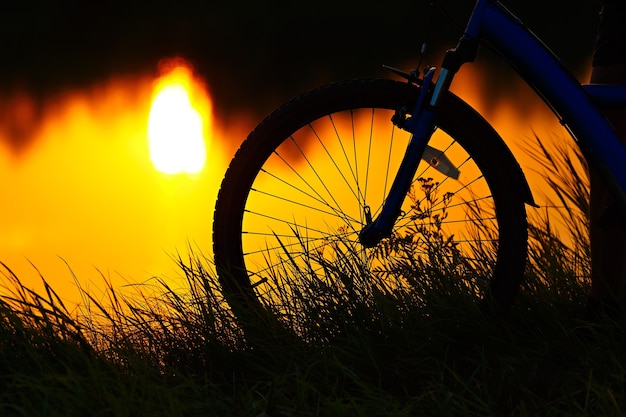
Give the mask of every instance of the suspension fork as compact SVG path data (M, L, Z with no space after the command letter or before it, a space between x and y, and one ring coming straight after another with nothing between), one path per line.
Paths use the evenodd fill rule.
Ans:
M374 247L383 239L390 236L394 224L401 213L401 207L405 198L409 191L415 174L428 142L436 128L436 109L442 96L447 92L454 76L462 64L474 60L478 50L478 42L464 34L455 48L446 52L437 81L433 86L432 81L436 68L431 68L426 72L421 88L410 117L396 113L393 122L401 128L410 132L411 136L407 149L380 213L376 219L372 220L368 205L365 209L365 216L367 223L359 234L359 241L366 247Z

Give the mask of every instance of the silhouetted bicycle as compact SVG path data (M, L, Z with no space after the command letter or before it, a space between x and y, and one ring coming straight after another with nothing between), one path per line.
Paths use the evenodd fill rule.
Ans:
M221 285L231 303L255 309L291 293L293 285L311 285L344 278L342 272L383 278L392 273L401 277L407 264L423 271L423 279L437 279L439 271L456 275L471 294L505 309L514 301L522 280L527 253L527 224L525 204L535 204L522 170L499 135L473 108L447 90L461 65L473 61L482 42L495 49L544 100L575 139L592 168L599 172L622 204L626 204L626 150L601 111L605 107L626 105L626 85L581 85L560 62L516 17L497 1L477 0L472 14L456 47L446 53L440 68L408 73L395 70L406 82L383 79L345 81L317 88L284 104L258 125L238 150L227 171L216 204L213 236L215 261Z

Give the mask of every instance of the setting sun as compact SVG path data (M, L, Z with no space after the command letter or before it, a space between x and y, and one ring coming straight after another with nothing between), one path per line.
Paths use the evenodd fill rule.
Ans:
M210 115L208 99L203 94L202 86L195 81L189 68L180 62L168 63L167 73L160 78L156 85L148 122L148 128L150 159L157 170L167 174L185 173L194 174L202 170L206 161L206 133Z

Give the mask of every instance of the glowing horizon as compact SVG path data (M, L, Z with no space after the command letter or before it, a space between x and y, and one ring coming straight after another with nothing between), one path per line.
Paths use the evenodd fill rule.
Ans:
M227 162L219 127L213 123L208 92L200 80L191 78L191 67L175 66L161 70L157 76L146 74L123 78L116 78L87 90L69 92L49 101L38 125L32 129L32 147L16 157L6 145L8 140L0 140L0 176L3 180L4 203L0 210L0 259L27 285L39 286L39 272L64 294L74 293L74 274L80 282L102 287L102 274L116 285L144 282L154 276L176 277L181 275L174 259L177 253L186 258L188 251L208 252L211 244L211 222L215 196ZM157 170L150 158L148 122L154 98L172 74L186 74L189 100L197 110L196 117L203 117L203 167L184 165L185 172L172 175Z
M36 288L39 282L39 272L66 298L77 301L74 278L97 288L103 288L102 274L115 286L146 282L155 276L177 279L183 275L175 260L178 254L187 259L190 251L210 260L213 209L217 192L234 147L240 143L259 120L252 120L247 114L237 114L237 124L213 119L210 90L182 60L168 60L157 74L144 74L111 80L84 90L68 92L47 102L41 120L29 129L32 146L17 158L8 147L9 140L0 140L0 176L3 182L4 203L0 208L0 259L27 285ZM524 137L551 132L558 136L563 129L531 90L511 86L513 99L481 96L482 72L478 68L461 71L452 89L485 116L502 135L525 171L536 199L542 204L543 197L536 185L542 176L532 171L534 162L521 152ZM204 149L194 151L206 155L202 170L191 169L189 159L171 175L167 169L155 168L149 137L149 120L158 92L164 90L168 74L183 74L192 85L181 101L190 104L201 118Z

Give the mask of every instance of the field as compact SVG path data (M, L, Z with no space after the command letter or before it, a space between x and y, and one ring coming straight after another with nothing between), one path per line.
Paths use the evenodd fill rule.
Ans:
M80 310L68 310L49 284L40 294L29 289L4 265L2 278L7 294L0 299L0 416L381 416L622 415L626 408L626 356L622 317L590 324L584 318L590 271L586 179L564 153L545 164L561 211L531 214L529 261L522 292L508 315L486 314L451 274L440 274L437 280L423 281L421 272L407 263L404 273L414 275L410 287L372 281L353 271L338 271L336 287L320 285L307 295L327 301L323 310L313 310L301 302L280 325L272 320L254 322L258 331L245 336L222 297L211 261L193 253L178 262L187 279L187 287L181 290L159 280L124 292L110 286L103 297L85 292ZM567 238L558 233L557 223L569 230Z

